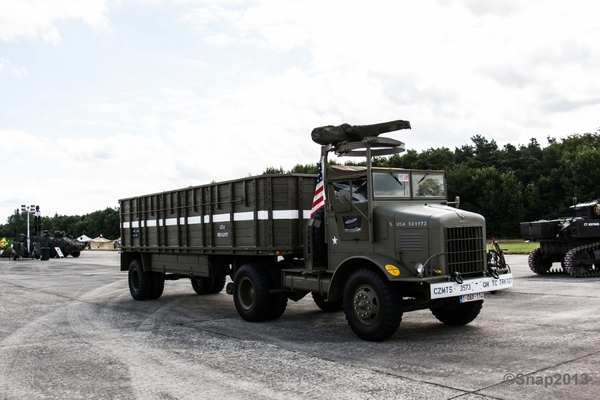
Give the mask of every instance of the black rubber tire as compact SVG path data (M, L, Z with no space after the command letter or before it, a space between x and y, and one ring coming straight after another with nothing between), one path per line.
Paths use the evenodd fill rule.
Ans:
M268 272L263 268L253 263L246 263L240 267L235 276L233 284L233 291L234 303L239 315L245 320L251 322L258 322L268 319L271 308L271 301L272 297L269 290L271 286Z
M199 295L205 295L210 293L214 285L215 277L190 277L191 284L195 292Z
M327 265L328 260L327 245L325 238L325 232L324 209L322 208L317 211L313 217L313 219L321 221L320 228L313 228L313 257L317 264Z
M161 297L163 293L164 289L165 278L163 273L159 272L151 272L151 289L147 299L157 299Z
M343 304L343 300L341 300L330 302L326 302L323 296L318 293L312 292L312 296L315 303L322 311L327 312L336 312L344 310Z
M386 340L395 334L400 324L402 317L402 299L398 289L377 271L366 268L362 268L352 273L348 279L344 289L343 300L345 316L353 332L362 339L375 342Z
M279 291L271 294L271 303L269 312L265 320L275 320L282 316L287 307L288 298L287 293L281 291L281 267L276 264L267 264L262 267L268 272L270 280L270 290L277 290Z
M216 276L218 277L214 277L214 280L212 288L210 290L210 294L214 294L219 293L222 291L225 286L226 280L226 276Z
M288 298L286 293L275 293L271 294L271 303L269 311L267 315L266 320L275 320L283 315L287 307Z
M447 325L460 326L465 325L473 321L479 314L482 308L483 300L464 303L460 303L458 298L455 298L446 302L444 306L430 309L431 311L437 319Z
M547 275L552 266L552 262L544 259L544 257L540 247L532 250L529 255L528 260L528 264L530 269L535 273L539 275Z
M80 256L81 252L80 251L76 251L71 253L72 257L76 258Z
M131 295L135 300L146 300L150 294L151 288L151 276L149 272L144 272L140 259L135 259L131 261L129 267L128 278L128 282Z

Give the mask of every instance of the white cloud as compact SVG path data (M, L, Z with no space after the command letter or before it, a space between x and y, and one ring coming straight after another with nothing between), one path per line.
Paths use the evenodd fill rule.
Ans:
M22 1L0 1L0 40L7 41L14 41L22 36L34 39L40 38L46 42L57 44L61 41L57 24L62 21L70 19L82 20L86 24L95 29L109 30L110 28L106 14L108 10L107 4L110 0L88 0L84 1L74 0L31 0L26 2Z
M17 78L19 78L26 77L28 74L27 70L23 67L17 67L13 65L7 60L3 58L0 58L0 74L5 68L9 70L11 74Z
M82 214L115 205L118 198L258 174L270 166L289 169L296 165L316 162L320 148L309 139L313 127L340 123L367 124L396 119L410 119L414 130L389 134L415 149L463 146L476 133L502 144L527 144L532 136L544 143L547 136L557 137L596 130L600 113L600 47L597 2L523 1L478 2L425 0L420 2L283 0L253 1L152 0L81 1L33 1L0 5L0 40L4 40L0 71L6 91L0 101L0 137L3 142L25 144L27 163L22 152L2 154L0 165L4 171L19 165L21 178L0 194L0 221L22 202L39 201L46 213Z

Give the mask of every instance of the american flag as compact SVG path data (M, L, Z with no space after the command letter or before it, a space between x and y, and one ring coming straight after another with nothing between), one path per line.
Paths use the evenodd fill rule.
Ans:
M325 203L325 199L323 178L322 167L322 163L318 163L318 169L316 185L311 211L311 219L319 209L324 208Z

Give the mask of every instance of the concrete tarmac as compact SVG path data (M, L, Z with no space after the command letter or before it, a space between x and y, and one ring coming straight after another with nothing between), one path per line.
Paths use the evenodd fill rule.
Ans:
M128 292L127 273L119 271L119 253L84 251L79 258L10 261L0 258L0 399L326 399L542 399L556 398L597 399L600 394L600 278L573 278L567 275L536 276L527 266L527 255L507 255L515 279L513 288L486 296L481 316L465 327L450 327L438 322L428 310L406 313L397 334L383 343L363 342L351 332L343 313L323 313L314 303L310 295L298 302L289 302L285 314L275 322L247 323L238 316L231 297L224 292L203 296L196 295L187 279L166 282L164 295L158 300L134 301Z

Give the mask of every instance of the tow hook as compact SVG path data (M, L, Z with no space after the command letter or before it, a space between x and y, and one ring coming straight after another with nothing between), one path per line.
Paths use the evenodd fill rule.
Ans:
M488 267L488 271L492 276L493 278L498 279L499 279L499 275L497 269L493 267L489 266L491 267Z
M456 283L461 284L464 282L463 279L458 271L454 271L452 274L452 278L454 279Z

